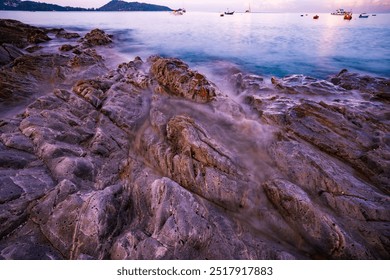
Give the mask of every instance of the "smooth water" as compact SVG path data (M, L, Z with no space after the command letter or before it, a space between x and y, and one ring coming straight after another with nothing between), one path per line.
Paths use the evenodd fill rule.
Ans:
M219 65L221 61L231 63L242 70L262 75L284 76L290 74L302 74L325 79L329 75L338 73L343 68L358 72L379 76L390 77L390 14L378 14L362 20L356 14L351 21L344 20L342 16L333 16L329 14L321 14L318 20L313 20L313 13L303 17L299 14L253 13L249 14L241 13L222 17L217 13L189 12L182 16L175 16L168 12L16 12L0 11L0 17L16 19L29 24L48 27L63 27L70 30L88 31L94 28L100 28L115 35L118 40L116 47L126 59L130 59L138 55L144 58L154 54L181 58L192 66Z

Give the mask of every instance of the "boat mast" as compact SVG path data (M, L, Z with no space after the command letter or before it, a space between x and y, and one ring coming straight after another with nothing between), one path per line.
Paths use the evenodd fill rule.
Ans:
M251 13L251 6L249 1L249 6L248 10L244 11L247 13Z

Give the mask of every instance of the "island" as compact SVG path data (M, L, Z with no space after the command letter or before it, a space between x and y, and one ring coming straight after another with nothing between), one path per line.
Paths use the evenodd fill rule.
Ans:
M113 0L99 8L91 8L71 7L67 6L65 7L58 5L44 3L31 1L11 0L0 0L0 10L37 11L172 11L169 7L158 5L136 2L128 2L120 0Z

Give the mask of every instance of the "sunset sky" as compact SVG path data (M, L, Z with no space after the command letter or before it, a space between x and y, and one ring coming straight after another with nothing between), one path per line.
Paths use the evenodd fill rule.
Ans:
M223 11L228 9L238 11L244 11L250 4L252 11L259 12L331 12L339 8L343 8L347 10L371 12L390 12L390 0L250 0L165 0L138 0L138 2L142 2L167 6L173 9L182 7L192 11ZM53 3L65 6L83 7L92 8L97 8L109 2L111 0L85 0L81 1L77 0L40 0L39 2ZM134 2L135 0L128 0L125 2Z

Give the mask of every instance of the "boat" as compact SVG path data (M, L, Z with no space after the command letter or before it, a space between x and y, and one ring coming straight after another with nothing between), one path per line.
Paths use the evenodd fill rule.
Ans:
M249 3L249 8L244 12L246 13L251 13L251 8Z
M365 13L361 13L359 16L359 18L368 18L369 16L369 15Z
M221 12L220 17L224 17L224 13L222 13Z
M344 16L346 12L344 9L337 9L336 12L331 13L331 15L335 15Z
M232 15L236 12L235 11L231 12L227 11L229 12L224 12L225 15Z
M352 12L345 12L344 16L344 20L351 20L352 18Z
M320 16L317 15L313 16L313 19L318 19L319 17Z
M182 14L186 13L186 10L181 8L180 9L174 10L171 12L175 15L184 15Z
M376 16L376 14L372 14L372 16Z

